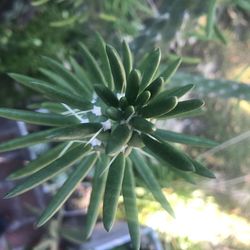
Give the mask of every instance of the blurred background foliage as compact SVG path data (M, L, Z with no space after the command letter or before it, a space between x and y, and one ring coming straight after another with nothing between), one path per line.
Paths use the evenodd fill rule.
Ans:
M163 62L168 63L181 56L183 60L180 69L169 83L174 86L195 83L196 87L192 94L204 98L206 102L206 111L204 115L187 119L183 118L161 124L171 130L205 137L218 141L220 145L210 150L205 148L200 149L192 146L186 146L186 150L206 163L216 174L217 180L208 182L197 178L192 179L186 175L181 180L167 170L162 174L155 165L155 173L161 183L177 211L177 216L184 213L185 209L193 208L193 213L201 216L200 220L209 216L214 219L214 227L227 216L230 225L239 221L244 219L244 233L249 232L250 224L250 215L247 209L250 204L249 190L250 186L249 128L250 122L250 68L249 64L250 52L250 2L246 0L211 0L207 1L197 0L110 0L106 1L86 0L0 0L0 106L23 107L32 103L37 98L32 92L28 92L8 77L7 72L14 72L35 76L39 75L38 69L42 64L40 56L45 55L62 60L67 67L69 55L73 55L78 59L77 43L80 41L92 48L96 31L102 34L106 41L114 44L123 38L128 41L139 62L144 59L145 51L149 51L154 47L161 47L163 54ZM170 227L159 228L153 222L160 212L159 207L154 205L149 206L147 200L151 198L139 190L141 211L141 222L146 223L160 231L167 249L220 249L225 246L229 249L249 249L250 242L237 239L240 230L229 232L219 239L211 237L198 239L184 231L178 230L183 224L172 223ZM214 212L212 215L206 212L209 205ZM172 185L177 189L177 194L173 194ZM190 230L196 227L201 225L189 225ZM197 182L196 187L182 181L192 183Z

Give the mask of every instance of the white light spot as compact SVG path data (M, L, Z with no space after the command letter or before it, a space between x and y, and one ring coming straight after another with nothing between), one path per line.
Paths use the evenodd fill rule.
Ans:
M111 127L111 121L109 120L106 121L101 123L103 127L103 129L104 131L110 129Z
M94 106L92 110L92 113L96 115L97 116L98 116L102 115L101 110L101 108L97 106Z
M100 146L102 142L98 139L96 138L94 139L89 143L94 147L97 146Z

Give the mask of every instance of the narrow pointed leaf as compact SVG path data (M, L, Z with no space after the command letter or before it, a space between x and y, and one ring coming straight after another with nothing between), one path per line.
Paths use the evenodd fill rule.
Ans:
M137 98L139 91L140 78L140 74L138 70L134 69L130 72L130 73L128 77L126 89L125 95L127 99L130 104L134 104L134 103Z
M63 143L49 150L45 153L41 155L36 159L30 162L22 168L14 172L10 175L8 177L9 180L14 180L26 177L38 171L47 166L58 158L61 154L67 145L66 143Z
M111 68L109 62L109 61L106 50L106 44L105 42L99 33L96 33L96 37L97 49L100 56L100 58L102 65L101 65L103 69L103 73L106 79L107 85L112 91L114 88L114 83Z
M66 111L67 111L65 107L60 103L50 102L44 102L40 104L38 108L42 108L46 109L51 112L54 113L60 114Z
M149 84L149 85L145 90L145 91L149 91L151 95L150 98L151 99L152 99L159 94L162 88L164 81L162 77L159 77L157 78ZM175 96L177 95L172 95Z
M213 172L211 172L208 168L204 166L199 162L194 160L193 163L193 164L195 168L194 174L195 172L198 175L210 178L216 178Z
M92 108L92 104L90 102L86 101L85 101L80 97L76 95L67 92L63 90L62 89L61 87L57 86L51 86L51 84L32 78L24 76L25 75L15 74L12 73L8 75L10 76L17 81L27 87L46 95L46 96L54 100L52 101L56 101L68 104L73 106L82 110L88 110Z
M37 82L32 82L30 86L31 86L31 89L34 86L36 90L43 94L50 99L51 99L54 101L56 101L70 105L74 107L78 108L83 111L84 110L89 110L94 106L88 101L86 101L82 98L76 95L63 91L49 85L43 83Z
M123 63L126 74L127 78L128 77L132 69L133 65L133 60L132 53L128 44L125 40L122 43L122 49L123 59Z
M178 113L170 115L166 115L168 114L161 116L157 117L158 120L162 119L167 120L165 119L180 118L187 118L194 117L202 115L204 115L205 112L203 108L199 108L186 112L182 113Z
M225 45L227 45L228 42L225 36L218 26L219 25L214 24L214 35Z
M98 83L100 83L106 85L106 81L101 69L100 68L97 62L91 53L85 45L81 43L79 47L82 54L83 55L84 63L91 74L92 80L94 80Z
M57 192L50 203L49 204L38 219L37 226L39 227L46 223L61 207L74 191L79 183L84 179L88 172L95 163L97 158L97 154L93 154L85 158L70 175L66 181L63 185Z
M22 148L30 146L35 144L48 142L53 141L59 141L80 140L84 138L89 137L94 134L103 126L97 123L86 123L84 124L79 124L66 127L50 129L43 131L33 133L22 137L5 142L0 144L0 152L4 152Z
M161 58L161 53L159 49L156 49L148 55L144 64L145 66L143 70L141 71L145 73L143 73L141 82L140 87L140 91L142 92L148 85L153 79L158 69Z
M109 106L117 107L119 106L119 102L116 96L115 95L110 89L103 85L94 85L94 88L97 94L101 99L103 102Z
M98 214L105 188L108 171L105 171L100 177L100 174L106 167L109 163L108 157L104 155L102 156L101 156L96 167L92 186L92 190L90 199L90 203L89 203L87 216L85 225L84 226L84 239L86 239L90 237L93 231L96 222L98 217Z
M9 198L14 197L27 191L39 185L52 178L56 175L62 172L69 167L85 156L86 152L90 151L91 148L88 144L87 146L83 145L80 145L67 152L60 158L56 160L44 168L30 176L22 183L13 188L10 192L8 192L5 198Z
M19 120L32 124L44 125L49 126L64 126L72 124L76 124L80 121L73 117L67 117L62 115L43 113L35 112L23 110L4 108L0 108L0 117L3 117L9 119L15 120Z
M118 202L119 197L121 192L125 166L125 159L123 155L123 153L120 153L111 165L109 169L104 196L103 213L103 220L104 228L108 231L110 231L113 225L115 218L117 210Z
M86 91L88 94L92 96L92 92L93 92L91 81L87 73L79 63L72 57L70 57L70 62L75 73L82 86Z
M122 192L124 200L124 203L126 215L126 219L128 223L128 226L130 235L134 249L139 250L140 246L140 227L138 219L138 211L136 201L135 187L136 189L135 183L134 176L132 168L132 164L129 158L128 158L126 162L126 166L124 174L124 176L122 188Z
M43 68L39 68L39 70L43 75L47 77L48 80L52 83L54 83L58 85L64 89L66 89L72 92L75 92L76 93L68 84L63 78L64 77L62 77L56 73L53 72L47 69Z
M158 96L158 98L168 97L175 96L179 98L186 94L187 93L192 89L193 89L194 85L192 84L187 84L189 85L180 86L182 87L177 87L169 89L167 89L161 92Z
M56 61L50 58L46 57L42 57L43 59L50 68L59 75L65 79L65 80L68 84L68 88L73 89L74 92L79 94L81 93L85 93L86 89L83 87L81 83L73 73L68 70L62 65Z
M194 167L192 163L184 153L183 153L176 148L169 144L169 143L157 140L148 135L142 134L142 139L147 148L155 154L161 159L172 166L173 167L175 167L184 171L194 171ZM161 139L158 136L157 139Z
M177 115L184 114L188 112L194 111L201 108L203 105L204 107L204 102L202 100L198 99L190 99L192 100L188 100L179 102L178 103L175 108L171 111L161 116L162 117L172 117Z
M170 63L167 67L160 75L162 78L163 76L164 82L168 82L172 77L175 73L179 67L182 61L182 59L181 58L177 58L177 59Z
M140 109L139 112L144 118L148 118L160 116L172 112L170 111L176 108L178 100L176 97L172 96L173 97L159 98L158 98L151 102L147 105Z
M158 129L153 133L162 139L163 140L164 140L176 143L188 144L190 145L204 147L213 147L217 145L218 145L218 143L209 139L195 136L186 135L182 133L179 133L161 129Z
M123 147L127 144L131 137L132 133L132 131L127 124L119 124L112 132L107 143L106 149L105 153L109 155L113 155L117 153L122 150Z
M136 100L135 102L135 106L140 106L138 107L142 106L145 106L148 102L151 96L151 95L150 91L144 90L146 91L144 91L140 94L139 95Z
M213 27L215 22L216 6L216 0L209 0L208 3L208 8L207 21L206 30L207 36L208 38L212 38L213 31Z
M196 185L196 183L193 177L192 173L188 172L185 172L176 168L171 168L171 171L174 172L174 173L176 176L181 178L187 182L191 184Z
M110 107L106 109L105 114L111 119L117 121L121 121L123 119L123 115L122 111L118 109L113 107Z
M143 118L138 116L134 116L130 121L130 123L135 129L140 131L144 133L152 133L155 129L155 125L147 120Z
M169 203L164 195L161 190L161 188L158 182L150 168L148 166L144 158L135 150L134 149L130 155L130 159L131 158L137 171L141 176L145 182L149 191L153 194L154 197L168 213L174 217L174 212Z
M126 75L125 70L120 57L117 51L111 45L107 45L106 47L106 51L108 56L109 62L111 69L114 81L115 89L119 92L121 92L125 90L126 86Z

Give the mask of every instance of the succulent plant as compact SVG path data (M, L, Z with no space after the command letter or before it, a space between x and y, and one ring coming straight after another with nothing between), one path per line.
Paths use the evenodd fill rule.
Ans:
M180 59L173 62L159 74L159 67L161 56L160 50L156 49L146 55L144 59L137 65L133 61L133 57L128 44L124 41L121 47L122 57L114 47L105 43L101 36L97 34L96 45L98 56L97 60L93 55L82 43L79 50L83 56L84 68L75 59L70 58L71 69L68 69L53 59L44 57L47 67L39 69L47 80L37 79L14 73L8 74L14 79L25 86L41 93L48 101L33 105L34 111L0 108L0 116L33 124L45 125L46 129L0 144L0 152L13 150L31 146L35 144L54 142L55 147L10 175L9 179L14 180L24 178L26 179L7 193L6 198L10 198L21 194L43 183L73 166L68 178L53 197L51 201L38 219L37 226L42 226L57 212L90 170L94 168L93 186L87 217L87 221L84 227L84 238L90 237L98 216L99 208L103 198L103 223L106 230L111 230L115 217L120 193L123 197L128 226L134 249L139 249L140 243L138 215L136 200L134 170L139 174L154 197L172 216L174 213L150 167L148 155L162 163L162 167L177 169L183 173L187 171L211 178L215 177L207 168L187 155L171 144L170 142L198 144L202 146L214 146L213 142L206 139L200 139L156 128L156 120L184 116L199 112L204 104L202 100L196 99L180 101L181 97L193 88L192 84L169 89L164 87L165 82L169 80L180 64Z

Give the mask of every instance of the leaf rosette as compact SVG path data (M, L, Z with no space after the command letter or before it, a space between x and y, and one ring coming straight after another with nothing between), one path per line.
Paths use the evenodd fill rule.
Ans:
M121 47L121 56L114 47L105 43L101 36L97 34L96 45L99 56L97 60L85 45L80 44L80 51L83 58L83 67L74 58L70 58L71 69L67 69L57 61L46 57L42 57L47 67L39 69L44 79L38 79L14 73L8 74L19 83L40 93L48 100L31 106L36 111L0 108L0 116L8 119L19 120L29 123L47 126L45 130L14 139L0 144L0 152L4 152L31 146L35 144L52 142L57 145L47 152L10 175L9 179L15 180L24 178L26 179L7 193L6 198L15 197L43 183L71 167L71 171L68 178L61 187L38 219L37 225L42 226L58 211L80 182L84 179L91 169L95 168L91 196L84 234L85 239L90 237L97 219L100 205L103 201L103 223L106 230L110 231L115 219L119 196L122 195L129 229L134 249L139 249L140 243L138 213L136 202L136 186L135 173L141 178L156 200L174 217L174 213L161 189L160 185L152 170L148 155L161 163L162 168L176 169L184 174L194 173L211 178L215 177L206 167L191 158L171 143L174 142L208 147L216 145L212 141L156 128L156 121L160 119L169 119L173 117L180 117L201 112L203 101L198 99L180 101L178 100L194 87L191 83L181 87L165 88L165 84L175 72L180 64L180 59L175 60L165 69L159 73L159 66L161 58L161 53L159 49L153 50L136 66L129 45L124 41Z

